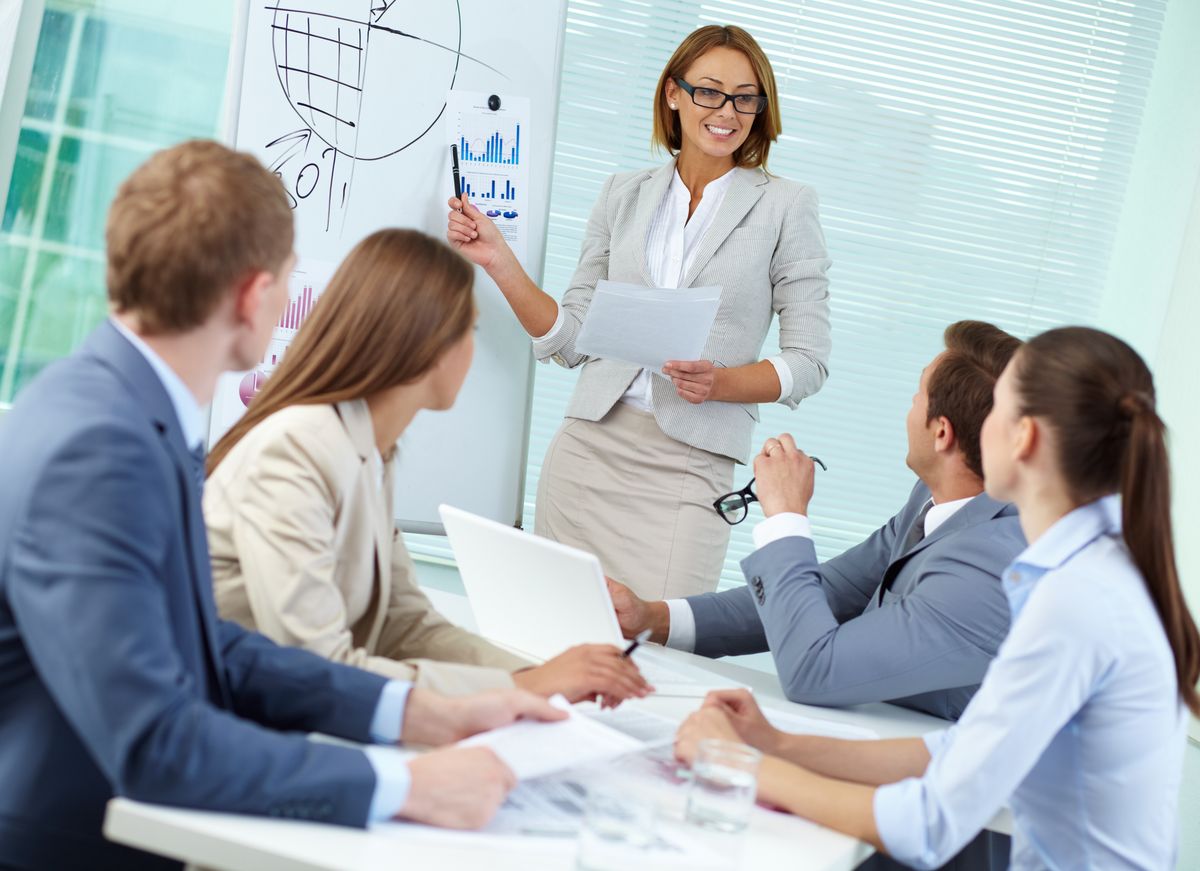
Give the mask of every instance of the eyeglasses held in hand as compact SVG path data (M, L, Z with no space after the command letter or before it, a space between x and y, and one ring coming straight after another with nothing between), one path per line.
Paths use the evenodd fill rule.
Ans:
M762 113L767 105L767 96L758 94L728 94L712 88L696 86L692 85L679 77L673 77L674 82L691 96L693 103L703 108L718 109L724 106L726 102L732 101L735 109L738 113L756 115Z
M750 504L759 500L752 488L756 479L752 478L748 484L740 490L726 494L714 501L713 506L717 512L725 522L731 525L736 525L745 520L748 514ZM827 466L817 457L813 456L809 458L823 470L827 472Z

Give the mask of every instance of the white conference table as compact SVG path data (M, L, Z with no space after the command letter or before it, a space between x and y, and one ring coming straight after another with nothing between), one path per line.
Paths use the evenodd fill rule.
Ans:
M118 798L110 801L103 830L109 839L208 869L235 871L391 871L397 868L436 868L440 871L486 867L488 871L571 870L576 866L573 845L547 851L544 839L484 836L467 833L431 833L392 824L362 830L312 823L168 808ZM869 845L801 819L755 807L748 829L740 836L728 836L713 849L725 852L720 867L753 869L800 868L810 871L851 871L874 852ZM666 649L657 652L664 660L696 666L751 687L764 706L805 717L869 729L883 738L918 736L946 726L946 721L883 703L834 710L787 703L773 674L726 662ZM680 720L700 705L700 698L650 698L637 703L650 712ZM674 831L706 838L715 836L682 827L682 802L667 823ZM1007 812L1003 812L989 828L1008 832ZM453 610L455 603L433 596L440 610Z

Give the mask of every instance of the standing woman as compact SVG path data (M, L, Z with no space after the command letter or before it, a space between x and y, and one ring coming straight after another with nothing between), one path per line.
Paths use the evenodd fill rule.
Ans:
M1199 714L1200 638L1181 591L1174 557L1165 428L1156 412L1152 378L1142 359L1122 341L1094 329L1066 328L1043 333L1019 351L995 387L995 403L981 433L987 494L1016 504L1029 546L1005 573L1002 584L1015 617L1011 631L957 726L919 739L859 742L782 734L768 725L748 693L716 694L681 728L676 752L689 759L702 737L740 738L771 754L760 773L760 796L778 806L874 844L905 864L927 869L947 862L1008 801L1014 817L1012 868L1173 868L1177 841L1177 805L1186 736L1186 708Z
M780 402L792 408L823 386L830 349L826 251L812 188L766 174L767 153L780 132L780 113L773 71L763 51L746 30L708 25L689 35L670 58L654 93L654 142L673 156L664 166L609 176L589 220L579 264L560 305L530 280L492 222L469 202L452 198L447 237L463 254L489 272L531 338L537 359L582 369L566 418L545 455L537 495L536 532L599 554L607 573L627 583L640 597L680 597L714 590L723 564L730 529L711 507L714 499L732 489L733 464L747 462L759 402ZM574 346L599 279L656 287L721 286L721 304L701 360L668 362L660 375L626 362L582 356ZM780 319L780 352L767 360L758 358L774 312Z

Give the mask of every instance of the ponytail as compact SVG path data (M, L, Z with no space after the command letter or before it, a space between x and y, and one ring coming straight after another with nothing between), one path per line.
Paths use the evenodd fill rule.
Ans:
M1057 436L1060 471L1079 505L1118 491L1122 498L1122 535L1131 558L1142 577L1160 619L1173 654L1180 697L1192 712L1200 717L1200 698L1196 686L1200 676L1200 634L1184 600L1175 560L1171 516L1170 476L1165 427L1156 411L1153 378L1141 357L1127 344L1109 334L1089 328L1069 327L1045 332L1026 343L1016 357L1017 390L1023 414L1045 418Z
M1165 438L1165 427L1154 408L1153 398L1139 391L1133 391L1124 395L1118 403L1118 415L1129 422L1129 432L1120 472L1123 535L1132 559L1144 579L1173 651L1181 698L1194 715L1200 716L1200 698L1195 687L1200 676L1200 634L1185 605L1174 555L1169 467Z

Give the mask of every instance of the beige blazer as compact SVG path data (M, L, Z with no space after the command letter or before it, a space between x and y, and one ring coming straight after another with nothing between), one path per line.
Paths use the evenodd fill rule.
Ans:
M413 565L392 517L394 460L378 465L371 420L365 400L337 404L288 407L261 422L236 445L206 483L204 501L216 599L221 616L263 633L278 643L305 648L327 658L454 695L513 685L510 672L531 664L444 620L417 587Z

